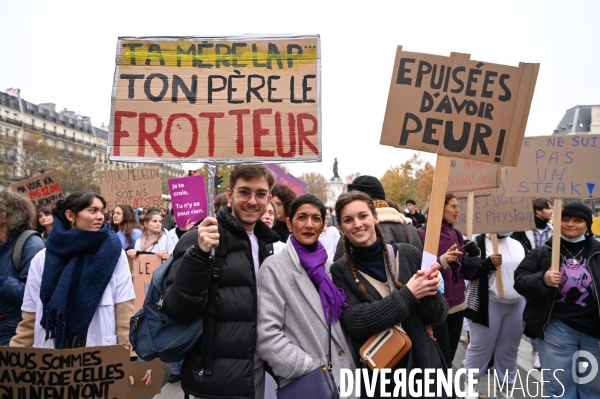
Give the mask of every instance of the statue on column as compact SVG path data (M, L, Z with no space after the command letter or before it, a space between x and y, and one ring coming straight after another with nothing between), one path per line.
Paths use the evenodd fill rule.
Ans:
M333 175L334 173L333 179L340 179L340 176L338 174L338 162L336 157L334 160L333 171Z

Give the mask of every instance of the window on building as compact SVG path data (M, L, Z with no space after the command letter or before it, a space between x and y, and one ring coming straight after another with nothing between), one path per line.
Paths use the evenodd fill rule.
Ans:
M65 136L66 138L67 133L66 129L63 129L63 136Z
M9 118L9 113L10 112L6 111L4 113L4 117L7 121Z
M32 118L31 123L32 128L35 128L35 120L33 119Z
M14 121L18 121L18 117L17 113L13 113L13 117Z
M53 128L53 131L56 135L57 131L57 127L55 125Z
M46 123L43 123L43 129L45 133L46 131Z

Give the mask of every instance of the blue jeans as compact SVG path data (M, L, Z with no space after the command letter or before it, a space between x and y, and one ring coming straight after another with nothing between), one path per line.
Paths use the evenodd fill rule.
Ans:
M171 363L172 369L172 374L176 375L180 375L181 370L181 366L183 362L183 359L182 361L176 362Z
M545 330L545 339L538 339L541 368L551 370L543 372L543 377L546 394L552 398L577 399L600 398L600 373L592 381L585 384L579 384L573 378L573 370L581 379L591 374L587 371L580 375L576 369L581 360L573 359L575 352L582 350L590 353L593 358L600 359L600 340L579 332L557 319L551 319ZM598 371L597 362L596 360L596 371ZM572 367L575 360L576 366Z

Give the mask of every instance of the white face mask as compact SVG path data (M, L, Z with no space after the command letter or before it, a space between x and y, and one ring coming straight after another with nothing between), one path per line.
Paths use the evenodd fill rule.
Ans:
M498 232L497 234L498 238L504 238L509 236L513 234L513 232L511 231L509 232Z
M579 237L574 238L572 239L568 238L561 234L561 239L562 239L570 243L577 243L585 240L586 239L585 234L584 234Z

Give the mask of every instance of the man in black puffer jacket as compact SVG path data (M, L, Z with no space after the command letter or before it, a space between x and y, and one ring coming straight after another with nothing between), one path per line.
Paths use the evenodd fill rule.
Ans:
M274 183L274 177L264 165L244 165L233 168L229 176L228 198L232 206L219 209L216 218L208 217L182 237L174 250L175 260L168 276L168 286L164 301L165 310L172 318L183 321L203 317L204 331L193 351L185 358L181 372L182 389L187 393L205 399L230 398L253 398L260 399L264 397L264 375L265 365L255 355L257 312L256 284L259 265L273 252L268 244L279 241L279 236L260 220L271 197L270 191ZM216 249L214 258L209 255L213 245Z

